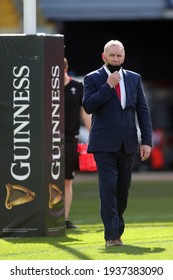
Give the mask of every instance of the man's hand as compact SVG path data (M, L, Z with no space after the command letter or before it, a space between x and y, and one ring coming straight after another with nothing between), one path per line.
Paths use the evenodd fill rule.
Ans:
M141 145L140 148L140 155L141 161L143 161L149 158L151 151L151 147L147 145Z
M118 84L121 79L120 73L117 71L114 72L108 77L107 82L110 86L112 88L113 88Z

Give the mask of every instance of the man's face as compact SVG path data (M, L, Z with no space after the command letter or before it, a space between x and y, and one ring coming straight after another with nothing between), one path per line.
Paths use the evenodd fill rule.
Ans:
M110 64L114 66L116 65L120 65L123 64L123 63L125 59L125 54L124 50L121 46L117 45L113 46L111 46L106 49L104 53L102 53L102 58L106 65Z

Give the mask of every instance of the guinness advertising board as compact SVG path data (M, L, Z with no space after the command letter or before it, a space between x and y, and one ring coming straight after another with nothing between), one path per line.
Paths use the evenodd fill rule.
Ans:
M21 237L44 236L54 236L65 234L64 223L64 59L64 39L63 35L20 35L1 35L0 38L0 237Z

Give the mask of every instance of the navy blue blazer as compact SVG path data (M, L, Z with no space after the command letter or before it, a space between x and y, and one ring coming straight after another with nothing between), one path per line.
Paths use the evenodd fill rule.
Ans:
M92 115L92 122L89 137L88 152L95 152L100 151L111 152L115 152L119 151L123 143L126 153L133 153L137 151L138 145L136 118L137 117L141 135L141 144L152 146L152 128L150 114L147 102L145 96L141 80L141 76L137 73L123 69L123 73L126 95L126 105L124 109L121 106L119 99L114 90L108 85L107 81L108 75L103 67L84 76L84 88L83 105L85 112Z

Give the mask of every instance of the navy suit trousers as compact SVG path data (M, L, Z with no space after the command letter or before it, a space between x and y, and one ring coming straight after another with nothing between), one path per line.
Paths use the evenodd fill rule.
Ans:
M129 189L131 181L132 168L133 162L133 158L134 154L129 154L125 153L123 146L120 151L115 153L113 152L98 152L94 153L94 157L97 165L99 185L99 192L101 205L100 208L100 213L104 226L104 236L105 240L109 240L116 239L120 238L124 231L124 223L123 214L126 208L127 204Z

